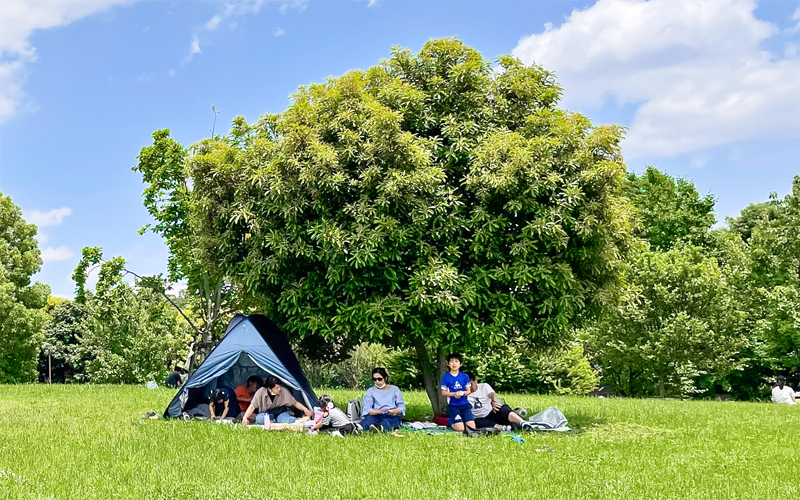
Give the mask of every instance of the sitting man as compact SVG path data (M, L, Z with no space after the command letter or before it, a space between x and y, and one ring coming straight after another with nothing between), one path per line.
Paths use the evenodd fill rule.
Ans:
M257 390L253 396L250 404L242 418L242 425L247 426L250 422L250 417L257 411L255 423L260 425L265 421L267 413L272 422L283 423L294 423L296 419L292 413L295 409L304 413L307 417L312 418L313 414L301 403L296 400L289 390L283 389L277 377L271 375L266 378L265 386Z
M500 402L492 387L487 383L478 383L474 375L468 373L470 380L471 392L468 397L475 420L476 427L481 428L493 427L499 430L503 430L507 431L512 429L529 428L529 423L523 420L520 416L513 412L509 406Z
M787 379L783 376L778 376L776 379L777 385L772 390L772 400L774 403L796 405L797 403L793 389L785 385Z
M237 386L235 392L238 403L237 417L241 420L252 400L253 395L262 387L263 383L262 379L256 375L252 375L247 379L246 384ZM255 416L251 417L254 421Z
M175 366L173 371L167 378L164 385L168 388L178 388L182 387L183 383L182 374L184 370L180 366Z

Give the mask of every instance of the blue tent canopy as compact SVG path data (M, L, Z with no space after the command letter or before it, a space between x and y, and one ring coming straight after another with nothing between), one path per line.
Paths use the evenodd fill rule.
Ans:
M217 386L235 387L245 384L248 376L257 375L263 379L268 375L275 375L286 389L290 390L297 400L303 402L308 409L318 404L317 398L310 386L286 337L274 323L263 315L236 315L229 324L223 338L186 382L179 390L165 411L164 417L179 417L191 401L191 394L200 394L206 398Z

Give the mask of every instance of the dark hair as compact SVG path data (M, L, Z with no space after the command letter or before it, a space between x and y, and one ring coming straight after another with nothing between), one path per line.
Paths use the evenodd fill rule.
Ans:
M373 375L377 373L381 375L384 379L384 380L388 385L388 374L385 368L383 367L377 367L372 370L372 375Z
M246 385L250 385L251 383L255 383L259 388L264 384L263 380L258 376L257 375L253 375L249 377L248 378L246 384Z
M458 353L452 353L447 356L446 361L449 363L452 359L456 359L461 363L463 364L463 360L461 355Z
M328 395L323 395L318 399L319 405L320 408L324 411L326 410L328 405L333 403L332 397Z
M279 379L273 375L269 375L266 379L264 385L264 387L268 388L272 388L279 384Z
M465 373L469 378L470 381L474 381L476 380L475 376L471 373L465 372Z
M224 400L229 398L229 396L227 390L223 389L216 389L212 392L211 397L211 399L215 401Z

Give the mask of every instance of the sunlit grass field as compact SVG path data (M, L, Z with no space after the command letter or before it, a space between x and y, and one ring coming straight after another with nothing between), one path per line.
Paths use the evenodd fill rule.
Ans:
M0 386L0 499L326 499L688 499L795 499L800 497L800 408L757 403L642 400L503 395L511 406L522 405L535 412L553 405L562 409L574 431L563 434L526 434L521 445L506 435L478 438L449 435L410 434L403 438L369 434L345 438L237 428L206 422L151 420L142 417L150 410L162 413L175 391L126 386L22 386ZM405 392L410 416L419 418L429 411L424 392ZM340 403L358 395L351 391L327 391Z

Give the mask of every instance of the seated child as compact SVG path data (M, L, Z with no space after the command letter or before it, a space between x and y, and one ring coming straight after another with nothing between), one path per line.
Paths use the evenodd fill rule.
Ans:
M209 415L212 420L217 419L221 420L227 418L235 418L238 414L238 405L234 391L226 387L221 387L212 391L209 401Z
M321 420L312 427L311 431L335 432L337 431L342 434L348 434L355 433L363 429L361 426L355 423L340 409L336 407L330 395L323 395L319 400L319 408L323 414Z

